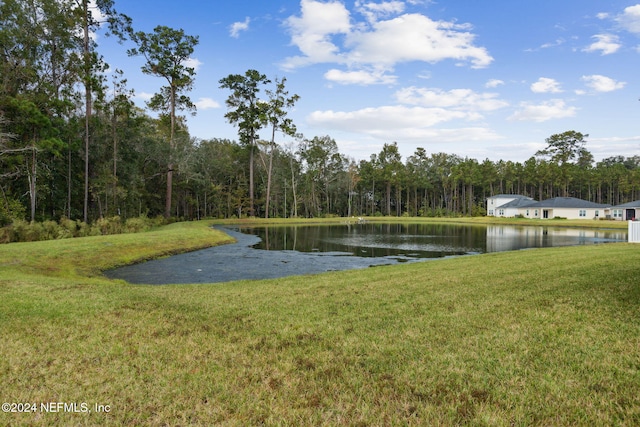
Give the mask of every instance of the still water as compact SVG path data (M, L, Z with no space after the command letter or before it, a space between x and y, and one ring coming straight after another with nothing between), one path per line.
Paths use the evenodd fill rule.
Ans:
M627 241L627 232L618 230L590 230L570 228L460 225L450 224L387 224L365 223L358 224L252 227L230 227L221 229L236 239L236 243L151 261L106 272L107 276L138 284L213 283L247 279L275 278L293 275L312 274L335 270L344 270L446 257L546 247L581 245Z

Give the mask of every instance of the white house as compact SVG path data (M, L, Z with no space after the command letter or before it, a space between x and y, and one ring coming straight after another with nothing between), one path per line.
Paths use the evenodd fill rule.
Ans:
M557 197L541 201L537 201L525 196L509 195L497 195L487 199L487 212L488 216L513 217L520 215L525 218L540 219L550 219L556 217L571 219L587 219L612 218L612 209L611 205L595 203L571 197Z
M493 196L487 198L487 216L506 217L513 217L519 215L519 207L536 201L528 196L500 194Z
M611 214L611 205L605 204L599 204L572 197L556 197L528 205L520 210L523 217L549 219L556 217L571 219L601 219L609 218Z
M619 220L632 220L640 218L640 200L635 201L611 207L612 215L612 219Z

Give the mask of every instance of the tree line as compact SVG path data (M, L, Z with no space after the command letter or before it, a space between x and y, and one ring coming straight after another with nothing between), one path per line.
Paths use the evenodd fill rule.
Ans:
M395 142L389 142L367 160L357 161L339 152L337 142L329 136L307 137L298 133L294 122L287 115L300 97L287 91L285 78L272 80L255 69L219 79L220 88L228 90L226 120L238 130L238 141L216 138L201 140L189 135L184 114L196 112L188 94L196 78L195 70L186 64L198 45L198 37L185 34L182 30L159 26L149 33L134 31L132 19L116 11L112 0L4 0L0 7L0 226L21 218L31 221L78 219L86 223L109 217L133 218L162 216L185 219L245 217L308 217L380 215L441 216L485 214L485 197L499 193L517 193L540 200L556 196L572 196L600 203L618 204L640 199L640 157L613 156L597 163L585 147L587 135L572 130L548 137L546 147L524 162L478 160L445 153L429 153L422 147L403 160ZM143 110L135 105L123 71L107 72L108 66L90 33L101 28L131 45L127 53L144 57L143 73L159 77L159 89Z

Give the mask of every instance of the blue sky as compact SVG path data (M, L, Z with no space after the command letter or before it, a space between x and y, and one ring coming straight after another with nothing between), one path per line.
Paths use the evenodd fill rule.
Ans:
M306 138L328 135L335 139L341 152L359 161L380 152L384 143L397 142L404 160L421 146L429 153L441 152L479 159L524 161L546 146L545 138L571 129L589 135L586 148L599 160L615 155L640 155L640 0L559 0L439 0L370 1L362 0L181 0L115 0L117 10L132 17L135 29L150 32L158 24L180 29L201 39L190 62L198 70L191 98L198 106L197 116L187 118L191 135L202 139L223 138L237 140L237 130L225 120L227 91L218 88L220 78L254 69L273 79L286 77L289 91L301 97L290 115ZM142 58L127 58L126 50L131 44L118 45L114 40L98 35L99 50L113 69L122 69L140 105L162 86L163 79L141 74Z

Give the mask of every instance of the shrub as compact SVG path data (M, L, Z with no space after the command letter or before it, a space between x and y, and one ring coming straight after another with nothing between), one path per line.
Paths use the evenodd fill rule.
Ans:
M152 227L157 227L168 224L167 223L166 219L164 216L160 215L159 215L152 219L151 218Z
M4 227L9 225L15 220L24 219L26 214L26 210L23 204L19 201L14 199L9 198L4 200L4 203L0 203L0 227Z
M124 228L124 233L135 233L144 231L148 231L152 226L152 221L146 217L129 218L125 221Z
M14 220L10 227L12 230L12 242L23 241L32 241L28 239L30 235L29 228L29 222L22 220Z
M472 208L472 216L476 217L478 216L483 217L481 216L486 216L487 212L484 206L480 205L474 204Z
M68 218L60 218L59 224L58 237L59 239L76 237L78 236L79 224L75 221Z
M85 237L94 234L91 234L91 228L87 223L78 221L77 224L77 228L78 226L76 237Z
M112 217L104 218L100 218L95 222L94 226L98 231L97 235L106 235L117 234L122 233L123 229L121 220L119 216L114 216Z
M162 225L166 222L162 216L151 219L144 216L128 219L123 223L119 216L100 218L94 224L89 225L79 220L74 221L68 218L61 218L59 222L49 220L39 223L30 223L21 219L16 219L9 225L0 228L0 243L23 242L81 237L114 234L143 232Z
M13 241L13 230L11 226L5 226L1 228L0 229L0 244L9 243Z
M38 240L50 240L58 238L59 234L59 226L57 222L50 220L39 223L40 227L38 231Z

